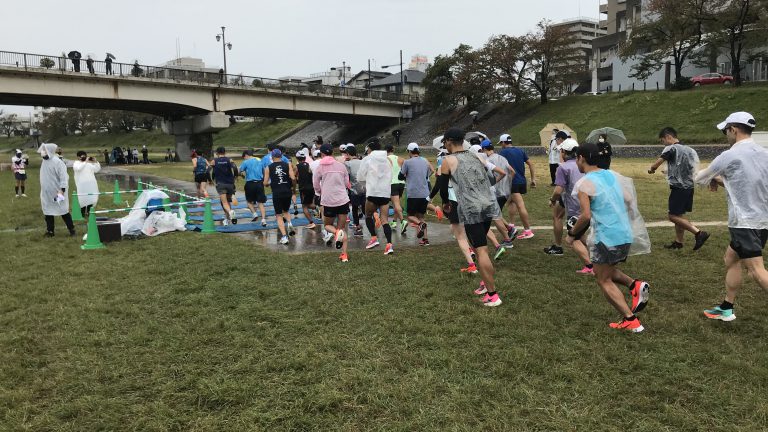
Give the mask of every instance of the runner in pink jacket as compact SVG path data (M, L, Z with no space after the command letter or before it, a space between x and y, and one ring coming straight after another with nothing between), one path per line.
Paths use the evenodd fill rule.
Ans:
M345 233L347 229L347 218L349 211L349 197L348 190L351 186L348 172L345 165L332 157L333 149L330 144L323 144L320 149L323 156L313 174L313 186L316 194L322 198L320 203L323 208L323 220L327 233L324 238L326 245L330 246L335 239L336 248L343 250L339 258L343 262L348 262L347 247L347 239Z

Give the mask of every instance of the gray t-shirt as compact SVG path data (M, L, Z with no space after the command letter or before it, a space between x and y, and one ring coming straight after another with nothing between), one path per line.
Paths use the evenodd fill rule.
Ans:
M564 201L567 217L580 216L580 204L577 197L572 195L575 183L585 175L579 171L576 159L570 159L560 164L556 172L555 185L563 188L564 190L561 196Z
M414 157L409 159L405 160L400 170L406 177L406 188L408 198L428 198L430 192L428 184L428 180L430 173L430 168L428 162L424 159L420 157Z
M357 175L362 161L356 158L345 162L348 172L350 180L351 187L351 191L355 194L359 195L361 194L365 194L365 183L364 179L359 179Z
M670 186L674 188L694 189L694 177L695 173L698 169L699 159L695 150L689 147L679 143L665 147L662 152L660 157L667 162L667 176Z
M488 179L486 168L477 156L464 151L453 155L459 161L456 170L450 177L450 182L456 193L458 205L458 213L459 221L465 225L488 222L500 216L500 210Z

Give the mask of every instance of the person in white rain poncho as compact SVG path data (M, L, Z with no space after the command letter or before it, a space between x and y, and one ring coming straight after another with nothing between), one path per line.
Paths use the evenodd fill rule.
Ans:
M66 169L65 163L58 157L56 153L58 146L55 144L42 144L38 150L43 159L40 169L40 179L41 189L40 194L42 211L45 217L47 229L45 236L53 238L55 229L54 216L61 216L65 223L72 237L76 234L69 208L69 202L66 191L69 179Z
M581 214L572 226L569 225L568 235L576 240L580 239L591 225L587 243L597 282L607 300L623 316L619 322L610 324L611 328L639 333L644 329L639 320L634 314L644 309L648 301L649 285L643 281L631 278L618 269L617 265L627 259L629 255L650 252L650 244L644 222L637 208L637 200L632 180L612 171L599 168L605 157L605 150L599 148L597 144L585 143L578 147L577 163L579 170L585 174L574 186L572 195L578 197ZM623 294L615 284L625 285L629 290L633 301L630 309Z
M667 162L667 176L670 187L670 193L668 201L668 219L675 224L675 239L671 244L663 246L667 249L682 249L685 231L691 232L695 237L694 251L701 248L709 237L708 233L699 229L684 217L684 213L692 211L693 207L694 187L694 176L699 164L699 157L695 150L688 146L681 144L677 137L677 132L671 127L666 127L659 132L659 140L666 145L658 159L650 166L648 173L653 174L663 163Z
M366 181L366 201L364 210L366 226L371 236L370 242L366 246L366 250L380 245L377 236L376 225L382 225L387 243L385 247L385 254L392 254L394 251L391 243L392 229L388 222L388 212L391 194L392 163L387 156L387 152L381 149L381 143L377 140L373 140L366 145L371 152L363 158L357 176L358 180ZM378 221L375 220L377 210L379 211Z
M88 157L86 152L82 151L77 151L77 160L73 163L73 168L79 203L81 208L82 216L88 217L92 208L98 201L98 196L99 190L95 175L101 168L99 162L92 157Z
M746 268L749 273L762 289L768 290L768 273L765 268L762 254L762 250L768 240L768 150L755 143L751 136L756 124L754 117L745 111L731 114L724 122L716 125L726 136L731 148L714 159L709 167L697 173L695 177L696 183L709 186L712 191L716 191L720 185L725 188L728 208L728 227L731 240L724 257L726 272L725 282L726 290L725 300L720 305L704 311L706 318L731 321L736 318L733 309L735 298L742 284L742 267Z

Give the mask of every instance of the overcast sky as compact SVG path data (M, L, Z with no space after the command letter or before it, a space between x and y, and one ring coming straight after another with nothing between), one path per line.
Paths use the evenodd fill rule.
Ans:
M74 49L102 61L106 52L113 52L119 62L159 65L176 57L177 39L181 55L202 58L206 65L218 68L223 64L221 44L214 39L225 25L227 41L234 46L227 53L228 73L275 78L288 75L306 76L346 62L354 73L366 68L368 59L374 59L373 66L397 63L400 48L406 67L413 54L425 54L431 61L436 55L449 53L462 42L478 48L493 34L523 34L533 29L539 20L546 18L556 22L579 16L598 18L599 0L351 0L344 2L325 0L206 0L137 0L112 2L85 0L38 0L15 3L13 15L5 18L0 26L0 50L54 55ZM28 113L29 108L0 106L7 112Z

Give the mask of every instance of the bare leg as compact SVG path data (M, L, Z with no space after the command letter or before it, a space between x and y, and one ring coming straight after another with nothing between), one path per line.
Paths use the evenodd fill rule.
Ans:
M489 241L491 242L494 247L494 248L498 248L500 245L500 244L497 239L495 234L491 231L489 230L486 236Z
M629 307L623 294L612 280L615 272L615 266L606 264L595 264L594 268L598 285L606 298L611 305L627 319L633 315Z
M392 206L394 210L393 220L400 222L402 222L403 218L402 206L401 205L400 198L397 194L390 197ZM386 213L388 216L388 207Z
M753 258L743 259L741 261L743 265L748 271L749 274L762 289L768 291L768 271L766 271L763 260L763 257L757 257Z
M669 214L668 219L675 224L676 236L676 241L682 244L684 231L688 231L695 235L699 232L699 229L688 220L685 217Z
M499 219L494 219L493 222L495 225L503 241L510 241L510 238L508 234L507 226L502 218L497 218Z
M562 247L563 225L563 220L565 213L565 209L558 204L552 207L553 218L553 222L554 242L555 246Z
M730 246L727 247L724 257L726 272L725 282L726 292L725 300L731 303L735 303L735 298L741 288L742 282L742 263L737 254Z
M462 225L458 224L451 224L451 230L453 234L457 241L458 245L464 256L467 263L470 264L474 262L469 251L470 246L469 246L465 231Z
M530 229L530 224L529 217L522 195L519 193L512 193L510 200L514 203L516 208L520 215L521 222L526 230ZM510 216L512 219L512 212L510 209Z
M495 271L491 260L488 253L488 249L487 245L476 249L476 252L478 261L477 266L482 280L487 290L490 292L496 291L495 286L494 275Z
M285 224L283 218L287 217L287 212L285 212L279 215L276 215L277 222L279 233L280 231L281 236L286 236L287 234Z
M346 232L348 223L346 215L337 215L337 230L341 230L342 232ZM348 237L349 236L345 235L342 240L342 248L341 250L343 254L347 254Z
M585 244L582 239L576 240L569 236L570 237L566 237L566 244L572 248L577 255L582 261L586 265L591 264L588 251Z
M226 194L221 194L220 197L220 201L225 214L225 218L230 221L230 214L231 208L228 200L229 196Z

